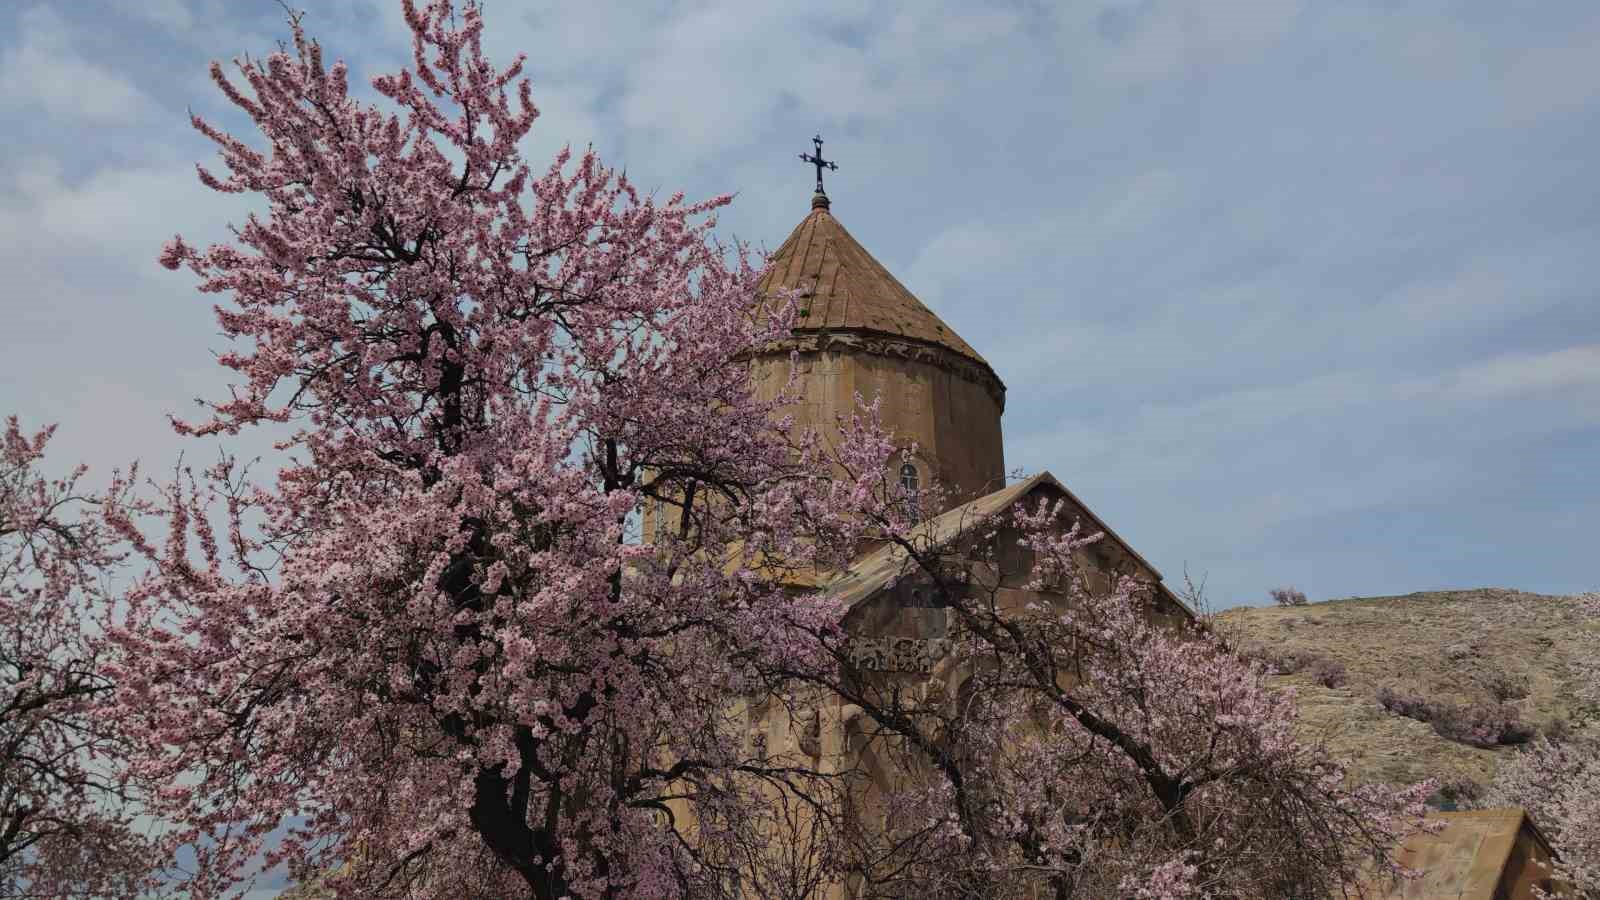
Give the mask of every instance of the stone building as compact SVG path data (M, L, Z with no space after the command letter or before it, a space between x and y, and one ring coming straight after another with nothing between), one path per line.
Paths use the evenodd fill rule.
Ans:
M753 369L758 392L771 399L787 382L794 353L802 399L792 412L798 425L828 431L854 410L855 396L880 398L882 423L909 454L909 461L894 459L889 477L910 488L936 481L948 489L947 507L925 527L942 542L974 519L999 513L1020 502L1046 497L1064 501L1069 519L1079 519L1086 531L1105 534L1090 568L1100 572L1132 575L1151 584L1167 614L1188 619L1194 614L1163 584L1161 573L1048 471L1007 486L1001 423L1007 389L986 360L872 257L832 214L830 198L819 192L812 199L810 212L772 255L771 269L760 290L795 289L801 304L792 337L756 360ZM830 587L856 610L889 602L879 597L898 572L894 554L881 548L864 553L845 571L832 576ZM923 638L934 639L939 626L926 616L914 627ZM849 621L870 637L873 625L855 613Z
M763 292L794 288L799 294L799 316L791 338L753 362L757 391L774 398L797 365L801 399L793 412L799 425L828 430L854 410L855 395L880 398L882 421L909 454L909 460L893 459L888 477L911 489L935 480L949 489L946 508L919 526L931 543L960 543L970 524L1042 498L1063 502L1069 519L1105 536L1083 560L1091 590L1106 590L1113 574L1132 576L1151 585L1152 615L1177 625L1196 616L1166 585L1160 572L1049 471L1007 485L1001 422L1007 389L984 357L908 290L853 237L832 213L830 199L819 190L804 218L774 254ZM947 630L945 611L926 601L923 584L894 547L868 547L844 571L823 574L819 583L846 604L854 668L886 689L953 697L963 676L943 661ZM1532 884L1549 885L1536 862L1551 858L1549 845L1519 809L1448 814L1442 835L1417 835L1404 846L1404 860L1430 873L1384 897L1529 898ZM862 712L834 698L811 698L810 712L797 718L792 711L752 711L751 720L774 748L797 754L807 766L850 766L875 775L864 788L863 809L871 809L881 779L862 731ZM1002 604L1041 599L1024 588L1026 565L992 586ZM821 892L827 897L851 897L850 885L832 885Z
M761 291L796 290L800 306L792 337L752 361L756 390L769 399L777 395L797 368L800 400L791 411L800 426L830 431L854 410L855 397L879 398L881 420L906 453L892 460L886 478L911 490L936 481L945 488L944 505L919 526L921 535L938 545L961 545L971 524L1044 499L1063 502L1068 519L1104 536L1084 557L1091 589L1106 589L1113 575L1129 575L1150 585L1156 615L1175 622L1192 620L1194 614L1163 583L1161 573L1049 471L1007 484L1001 421L1006 399L1006 387L985 358L907 289L853 237L833 214L828 196L819 192L812 198L810 211L775 252ZM846 605L853 669L884 691L955 697L964 678L943 656L948 645L946 611L928 600L924 583L893 546L869 546L842 572L822 573L818 582ZM869 773L854 804L863 816L875 815L890 777L877 763L862 711L833 697L813 697L800 717L790 709L750 710L750 720L772 749L795 754L803 765L819 769L846 768ZM1024 588L1029 576L1026 561L990 586L1001 603L1024 603L1041 596ZM852 897L850 885L831 885L822 896Z

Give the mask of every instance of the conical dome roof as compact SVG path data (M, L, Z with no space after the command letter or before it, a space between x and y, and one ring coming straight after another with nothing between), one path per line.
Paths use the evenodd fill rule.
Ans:
M998 383L988 362L895 278L831 215L827 196L819 194L814 197L812 209L771 257L772 268L759 287L763 294L783 288L798 288L801 292L799 314L794 325L796 333L858 331L904 338L944 348L977 363Z

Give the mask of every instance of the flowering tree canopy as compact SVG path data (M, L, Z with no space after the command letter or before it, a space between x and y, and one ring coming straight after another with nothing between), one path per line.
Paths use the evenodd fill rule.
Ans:
M1344 789L1338 768L1289 736L1293 707L1202 635L1171 635L1146 622L1133 585L1088 593L1071 558L1083 543L1042 509L1010 524L1041 580L1068 602L1006 608L982 578L1004 567L980 548L919 543L908 497L885 482L895 448L869 408L830 442L795 430L781 412L796 396L754 397L748 359L790 333L793 302L757 296L758 269L711 240L712 213L729 200L647 199L589 153L534 174L516 148L537 117L519 61L499 70L482 57L480 8L404 1L415 66L372 81L399 113L352 100L343 63L329 65L292 15L293 46L212 77L265 140L258 147L196 116L192 124L219 145L227 173L199 172L213 190L258 193L268 209L236 229L234 241L201 249L174 237L159 258L227 300L216 310L237 384L185 433L230 433L265 422L293 423L292 463L261 485L230 459L166 486L160 540L130 505L112 505L105 518L148 564L107 633L117 654L100 672L117 687L105 721L139 749L124 770L163 820L162 856L193 854L182 887L200 896L224 893L279 862L348 896L803 897L841 878L876 893L1003 897L1043 881L1059 896L1274 896L1348 882L1363 851L1379 859L1418 795ZM878 689L851 671L839 604L789 575L841 569L866 539L900 544L954 613L956 663L973 674L948 702ZM795 708L805 696L844 699L888 742L892 827L868 827L854 806L861 770L805 762L762 739L756 709ZM662 524L647 543L632 534L643 509Z
M806 670L814 650L795 636L832 627L826 603L789 596L752 566L835 566L852 541L848 486L821 477L820 446L791 434L774 401L751 396L747 354L788 332L793 304L756 301L757 272L741 247L732 264L700 218L729 202L644 199L589 152L574 162L565 151L537 178L516 149L537 116L519 61L497 70L482 57L480 9L405 2L416 66L372 82L401 112L386 114L349 97L344 63L329 65L292 16L293 47L237 67L248 91L213 65L215 83L260 129L262 149L195 117L192 124L219 145L228 174L199 173L213 190L260 194L269 210L236 229L236 241L202 250L173 238L160 262L195 273L201 291L228 295L216 318L237 347L220 358L242 381L203 421L176 423L186 433L233 432L260 422L295 422L294 460L269 487L252 484L231 460L171 485L166 542L148 541L132 516L116 520L151 564L118 628L119 725L148 750L132 769L142 783L160 786L151 807L178 826L164 840L197 856L185 886L205 895L247 878L257 854L299 876L334 868L331 885L348 895L524 893L547 897L703 895L717 875L694 833L668 827L684 811L735 830L763 810L726 783L803 779L751 753L724 700L765 690L770 669ZM642 505L657 502L673 522L651 545L628 539Z
M105 578L122 558L112 534L90 512L106 499L82 491L83 466L56 480L45 477L39 470L53 428L26 435L16 417L9 417L0 438L0 896L132 895L146 866L146 844L131 825L128 788L115 777L115 764L125 748L95 713L112 687L100 669L101 650L92 627L109 610Z

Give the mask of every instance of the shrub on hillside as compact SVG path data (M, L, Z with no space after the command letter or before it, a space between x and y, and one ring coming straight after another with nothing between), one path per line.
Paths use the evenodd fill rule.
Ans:
M1281 588L1272 589L1269 593L1274 602L1279 606L1285 607L1306 606L1308 602L1306 594L1290 586Z
M1431 722L1436 733L1448 739L1480 747L1491 748L1502 745L1519 745L1532 740L1537 734L1537 729L1521 720L1519 711L1511 704L1475 703L1466 707L1440 703Z
M1554 744L1564 743L1573 739L1576 733L1570 720L1564 716L1556 716L1542 731L1544 737L1550 742Z
M1396 714L1426 722L1431 722L1433 717L1433 705L1425 698L1420 695L1400 690L1385 684L1377 690L1376 699L1383 708Z
M1530 681L1526 675L1494 669L1480 675L1480 681L1492 697L1499 702L1518 700L1527 697L1531 689Z
M1441 778L1436 792L1428 801L1430 805L1444 809L1452 809L1458 806L1470 806L1483 796L1484 790L1482 785L1468 777L1456 775Z
M1274 669L1280 674L1293 674L1304 671L1316 664L1322 658L1318 655L1308 651L1291 651L1287 653L1272 655L1271 659Z
M1347 679L1344 665L1338 661L1310 651L1296 650L1280 653L1258 644L1245 645L1238 653L1239 657L1248 662L1259 662L1271 675L1287 675L1305 672L1327 687L1337 687L1343 685Z
M1377 701L1389 711L1430 724L1435 732L1446 739L1484 748L1527 743L1537 734L1537 729L1521 720L1519 709L1508 703L1476 703L1464 706L1430 700L1420 695L1383 685L1377 692Z
M1251 643L1237 647L1236 654L1241 660L1247 663L1258 663L1264 668L1270 670L1274 668L1273 661L1273 656L1263 645Z
M1308 671L1312 678L1320 684L1329 688L1335 688L1343 686L1347 680L1346 666L1342 662L1329 658L1321 657L1311 664Z

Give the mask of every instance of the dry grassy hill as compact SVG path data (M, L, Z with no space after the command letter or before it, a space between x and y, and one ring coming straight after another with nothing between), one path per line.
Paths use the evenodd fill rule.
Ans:
M1338 687L1324 687L1308 672L1275 676L1273 684L1296 687L1304 737L1323 737L1334 754L1349 762L1354 780L1408 783L1427 777L1466 778L1481 785L1489 781L1497 761L1515 750L1509 746L1484 749L1441 737L1430 724L1387 711L1374 696L1384 684L1440 702L1464 706L1499 704L1494 694L1520 693L1525 688L1526 696L1507 700L1526 724L1543 732L1566 725L1592 729L1595 710L1583 710L1572 700L1570 662L1581 652L1594 652L1597 626L1584 623L1572 598L1538 595L1507 589L1485 588L1327 601L1296 607L1235 608L1218 614L1219 628L1241 646L1255 645L1268 655L1304 654L1343 663L1347 679Z

